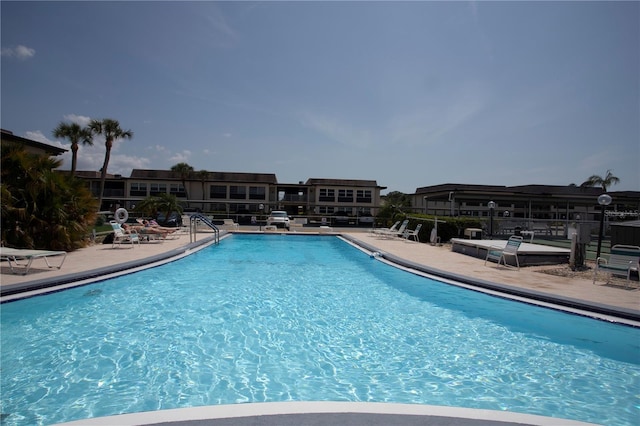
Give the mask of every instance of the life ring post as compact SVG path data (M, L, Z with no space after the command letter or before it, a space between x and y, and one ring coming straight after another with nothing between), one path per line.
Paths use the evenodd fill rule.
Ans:
M129 215L127 210L123 208L118 208L115 212L114 216L116 221L121 224L125 223L128 219Z

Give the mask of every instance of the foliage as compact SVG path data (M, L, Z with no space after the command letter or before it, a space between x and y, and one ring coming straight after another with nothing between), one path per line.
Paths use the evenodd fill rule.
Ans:
M464 217L438 216L438 232L441 242L446 242L453 238L464 237L464 229L469 228L483 228L480 219L472 217ZM416 214L412 214L409 219L408 229L415 229L418 223L422 223L423 225L419 233L419 239L423 242L430 242L431 231L434 227L436 217L432 215Z
M180 176L183 187L185 192L185 196L188 201L189 198L186 183L186 181L191 175L194 172L194 168L187 163L181 162L171 167L171 172L178 173Z
M613 175L611 170L607 170L607 172L604 177L597 175L593 175L588 178L581 186L586 186L590 187L597 186L603 187L602 188L605 193L609 187L616 184L620 182L619 178Z
M97 202L81 180L55 172L54 169L61 165L61 161L50 157L27 153L23 148L2 146L2 191L2 239L7 245L22 248L71 251L84 245L85 239L96 221Z
M205 198L205 185L209 175L208 171L203 169L203 170L198 171L196 174L201 183L202 191L202 199L204 202Z
M71 176L75 176L77 161L77 154L80 142L84 145L93 145L91 131L87 128L83 128L79 125L75 123L70 124L62 122L54 129L53 133L54 137L68 139L71 143L72 159L71 172Z
M110 159L110 155L114 140L119 139L131 139L134 133L130 130L122 130L118 121L116 120L107 118L102 120L91 120L91 121L88 127L92 135L103 135L105 138L105 146L106 148L104 161L101 173L100 190L98 204L99 208L101 208L108 165Z
M158 212L163 212L168 217L170 213L175 211L179 214L183 214L183 208L175 195L171 194L160 194L157 196L149 196L137 203L134 211L140 213L145 216L151 217L155 217Z
M407 217L407 212L411 211L411 196L398 191L392 191L384 197L384 203L376 216L376 221L379 226L389 226L397 220L402 220Z

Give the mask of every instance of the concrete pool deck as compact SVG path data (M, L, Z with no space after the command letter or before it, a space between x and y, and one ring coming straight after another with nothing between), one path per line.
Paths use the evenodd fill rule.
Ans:
M313 425L340 424L376 426L386 424L409 425L458 425L581 424L585 423L505 412L415 405L313 402L308 403L240 404L229 406L208 407L141 413L105 418L87 419L74 424L95 425L120 424L161 424L173 426L233 425L291 425L298 424ZM390 260L400 260L405 267L433 272L450 277L470 277L469 282L488 283L507 289L520 289L526 292L540 293L590 306L613 313L618 309L627 319L626 323L640 326L640 290L635 287L628 289L618 286L593 285L590 279L555 276L539 272L546 267L529 267L518 270L499 267L492 263L485 266L483 260L451 251L451 246L436 246L393 238L380 238L366 231L346 229L339 231L345 238ZM0 272L0 287L3 291L58 281L64 282L81 277L90 280L108 277L111 271L126 265L135 268L117 273L130 273L142 264L153 262L160 263L187 255L198 249L197 244L208 243L211 233L198 233L198 243L190 243L189 234L159 242L152 241L134 247L124 246L112 249L110 245L95 245L69 253L61 270L49 269L41 259L35 260L29 275L12 275L6 262L2 262ZM255 232L256 229L242 227L239 232ZM9 300L3 295L2 301Z

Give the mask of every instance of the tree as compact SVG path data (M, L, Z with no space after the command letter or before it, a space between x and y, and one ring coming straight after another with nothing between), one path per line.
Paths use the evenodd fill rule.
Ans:
M606 176L602 177L597 175L593 175L588 178L581 186L602 186L603 192L607 193L607 188L618 183L620 179L612 174L611 170L607 170ZM604 228L605 204L601 204L601 209L600 224L598 236L598 242L597 247L596 258L600 258L602 240L603 236Z
M182 162L171 167L170 172L179 173L182 184L185 192L185 196L187 200L187 205L189 198L186 183L186 181L191 175L194 171L194 168L186 163Z
M182 215L183 209L175 195L171 194L160 194L157 196L151 196L147 197L138 203L135 208L135 211L149 217L155 217L159 211L165 213L165 217L169 217L171 212L176 212Z
M68 139L71 143L72 158L71 173L72 178L75 175L77 162L77 154L80 143L84 145L93 145L93 142L91 132L88 128L84 128L76 123L68 123L60 122L53 132L54 137L59 138Z
M205 185L208 179L209 173L207 170L201 170L196 173L196 174L201 183L202 195L203 205L202 207L204 211L205 190Z
M411 197L408 195L398 191L392 191L384 197L384 203L377 215L378 221L386 225L396 220L406 217L405 209L406 210L410 209L411 205Z
M88 127L92 135L103 135L105 138L105 146L106 148L103 166L101 170L100 191L98 202L98 208L101 208L108 165L110 159L110 155L114 140L121 139L130 139L134 136L132 130L122 130L118 121L116 120L107 118L102 120L91 120L91 121Z
M586 186L591 187L598 186L602 187L603 191L606 192L609 187L618 183L619 183L620 179L612 174L612 170L608 170L604 177L599 176L595 175L590 176L581 186Z
M96 201L82 181L68 177L53 170L61 165L61 161L45 156L27 153L22 147L3 147L1 170L2 215L1 220L2 240L12 246L22 248L60 250L70 251L82 246L96 220L97 210Z

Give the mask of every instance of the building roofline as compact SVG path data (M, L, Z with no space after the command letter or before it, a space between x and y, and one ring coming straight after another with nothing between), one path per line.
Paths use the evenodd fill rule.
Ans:
M40 149L52 155L60 155L69 150L62 148L54 146L22 137L16 135L12 132L8 130L4 129L0 129L0 132L2 140L19 144L23 144L35 148Z

